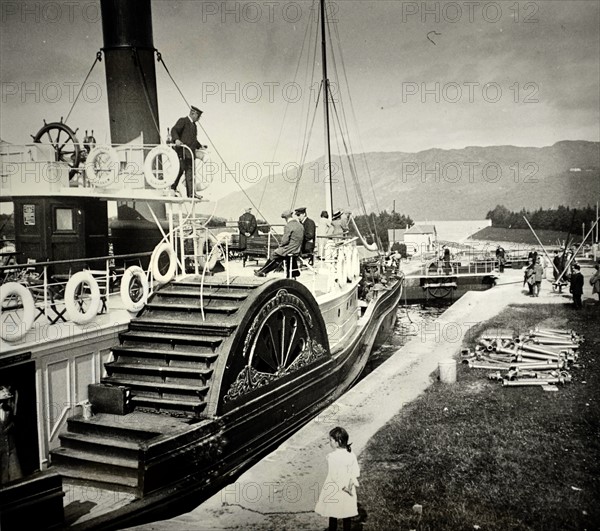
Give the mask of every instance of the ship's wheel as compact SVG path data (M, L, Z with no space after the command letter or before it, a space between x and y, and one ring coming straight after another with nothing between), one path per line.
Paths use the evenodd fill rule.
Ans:
M81 149L75 131L61 121L48 123L44 121L44 125L32 138L35 143L43 143L51 145L55 152L55 161L67 163L70 167L69 177L72 178L78 173L79 164L84 160L84 150Z

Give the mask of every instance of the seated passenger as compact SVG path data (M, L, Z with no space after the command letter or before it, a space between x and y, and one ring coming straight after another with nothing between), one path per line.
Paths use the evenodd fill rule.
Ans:
M284 261L288 257L290 257L290 263L288 269L288 277L290 274L290 269L292 269L292 276L299 276L296 259L300 253L303 241L304 233L304 229L302 225L289 209L280 214L287 222L282 239L279 246L274 250L273 255L263 267L254 272L255 276L263 277L267 274L277 269Z

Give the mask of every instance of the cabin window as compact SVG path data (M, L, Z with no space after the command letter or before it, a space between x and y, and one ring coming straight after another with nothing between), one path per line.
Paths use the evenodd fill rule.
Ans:
M74 231L73 213L73 209L67 208L55 208L55 223L56 231Z

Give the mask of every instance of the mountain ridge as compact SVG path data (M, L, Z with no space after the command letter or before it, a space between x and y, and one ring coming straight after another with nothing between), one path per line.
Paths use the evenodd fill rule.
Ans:
M459 149L432 148L414 153L394 151L353 154L367 211L392 210L395 199L396 211L416 219L428 218L454 220L481 219L499 203L511 210L553 208L562 205L576 208L595 203L600 197L600 142L581 140L561 140L550 146L537 147L499 146L469 146ZM325 185L324 156L302 165L304 177L298 187L295 206L307 206L311 217L318 218L321 210L325 208L324 190ZM296 185L277 173L269 184L265 197L278 199L261 204L259 215L274 224L283 210L291 205ZM350 186L346 187L341 178L342 169L348 184L352 181L347 162L332 154L334 201L335 208L349 208L354 212L359 213L357 192ZM250 203L243 192L239 191L230 194L219 201L218 215L236 219ZM262 195L264 186L264 179L244 190L257 206ZM373 182L373 191L368 191L369 181ZM365 158L369 171L360 163Z

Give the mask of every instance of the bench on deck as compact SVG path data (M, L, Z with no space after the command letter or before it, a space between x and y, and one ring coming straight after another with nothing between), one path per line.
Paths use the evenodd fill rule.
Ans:
M250 238L246 238L246 247L241 252L244 267L249 258L257 261L260 259L268 259L274 250L278 247L278 243L276 239L264 234L259 234Z

